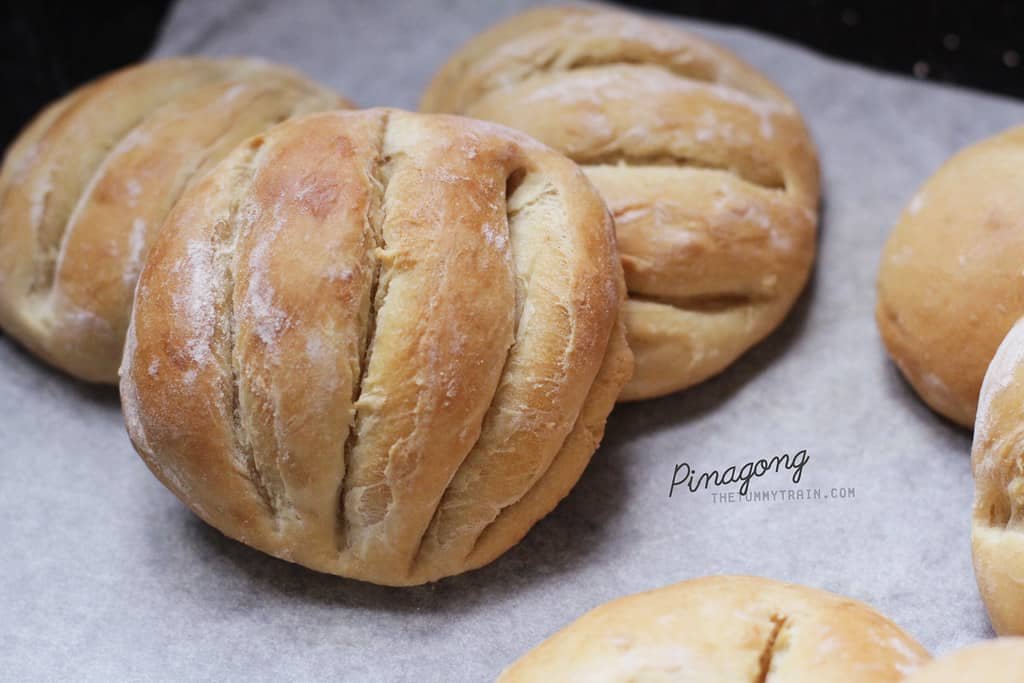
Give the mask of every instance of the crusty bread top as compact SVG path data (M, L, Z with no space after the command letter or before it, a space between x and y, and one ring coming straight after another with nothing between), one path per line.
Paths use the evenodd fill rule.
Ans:
M599 683L621 682L752 683L883 683L899 681L930 658L927 652L897 626L865 604L815 589L755 577L715 576L682 582L668 587L619 599L594 609L538 646L502 674L500 682L552 681Z
M721 370L780 322L805 284L813 260L819 188L817 158L811 138L795 106L771 82L732 53L673 26L630 13L602 8L567 7L535 9L506 21L472 39L441 68L423 97L421 110L456 113L510 125L559 150L583 166L613 213L630 297L626 310L630 341L637 355L637 371L621 398L645 398L684 388Z
M961 649L950 655L936 659L905 679L904 683L1020 683L1024 678L1024 638L1000 638Z
M618 317L624 289L608 212L579 169L562 156L517 132L469 119L369 110L320 114L290 121L246 142L177 203L141 275L122 371L122 400L131 438L150 467L191 509L226 533L267 552L322 570L390 585L418 583L479 566L509 548L572 487L601 437L605 418L629 371L630 357Z
M973 509L972 544L976 578L994 628L1000 634L1024 635L1024 591L1019 578L1024 571L1024 414L1020 411L1024 401L1024 319L1016 323L999 346L989 366L980 392L972 452L975 493Z
M446 63L424 95L421 107L425 110L464 110L493 92L539 75L605 65L636 64L660 65L692 82L715 83L769 100L785 102L786 98L774 84L729 51L665 23L648 20L639 15L607 8L564 6L533 9L507 20L476 36Z
M1024 169L1024 125L969 147L949 159L922 187L910 201L885 245L878 280L877 321L881 335L894 361L925 402L934 410L966 428L974 423L980 387L996 348L1017 319L1024 315Z
M171 206L184 188L244 139L292 115L349 105L342 99L292 70L256 59L218 59L184 58L150 62L120 70L75 90L40 113L7 151L0 179L0 326L49 362L84 380L115 382L136 279L153 238Z

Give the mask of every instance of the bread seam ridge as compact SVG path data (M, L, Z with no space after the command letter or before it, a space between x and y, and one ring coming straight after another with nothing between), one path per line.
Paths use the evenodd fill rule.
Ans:
M278 508L257 463L241 414L240 393L240 381L241 369L236 361L236 348L238 331L234 291L238 269L238 244L241 238L241 227L238 222L238 213L243 203L248 199L259 168L259 163L267 147L263 138L255 138L246 143L249 147L239 166L246 176L241 185L234 190L228 218L225 225L224 235L213 234L219 238L220 246L230 246L221 284L224 294L222 314L227 335L221 351L228 364L228 377L230 385L230 403L231 437L234 450L243 456L249 480L268 513L276 530L279 525Z
M771 106L777 109L776 114L791 118L796 114L793 105L787 101L766 98L716 80L697 79L683 75L667 64L642 60L601 60L590 63L574 64L571 68L535 71L523 78L482 93L480 97L467 105L466 110L490 95L516 86L529 86L529 81L538 77L566 74L586 69L597 69L620 66L647 67L664 71L669 77L717 92L724 102L740 107L756 116L767 116L757 108ZM637 155L618 150L599 154L576 154L568 155L578 166L623 165L628 167L661 166L680 168L699 168L724 171L762 189L790 194L784 166L776 159L770 159L769 173L763 177L738 169L727 163L704 160L697 154L691 157L670 153ZM740 97L749 99L749 102L736 102ZM747 149L761 147L749 143ZM719 94L723 91L730 95Z
M492 528L503 516L507 511L513 508L531 492L551 469L556 461L564 452L569 441L585 414L585 410L606 358L611 337L616 332L613 325L605 342L601 365L598 368L572 422L572 426L567 430L558 448L544 467L535 472L530 485L524 488L516 499L499 508L491 521L480 528L468 551L463 559L467 560L473 556L488 530ZM573 346L576 326L573 322L570 332L570 338L566 340L561 363L563 369ZM562 193L563 189L553 182L549 184L558 198L564 211L565 203ZM569 223L568 212L564 212L565 222ZM576 290L575 286L570 286L571 292Z
M409 565L409 574L413 575L422 557L422 553L425 542L431 531L436 530L443 504L457 476L483 437L490 413L507 374L508 368L513 356L513 351L519 340L522 314L525 307L524 295L527 287L520 285L515 274L515 254L511 237L512 225L512 213L509 208L509 200L516 190L522 184L523 178L520 174L525 174L525 169L520 165L506 174L505 185L505 211L506 237L508 248L508 261L516 282L513 288L513 306L516 313L513 319L512 340L506 349L501 371L489 401L487 410L482 414L479 434L449 478L436 503L430 519L419 539ZM515 179L519 179L517 187L510 193L509 188Z
M736 179L749 184L759 189L790 196L783 172L777 164L772 164L772 179L756 177L727 163L708 161L695 156L678 155L668 152L661 154L649 154L639 155L621 151L612 151L604 153L592 155L573 154L570 158L584 169L608 167L641 170L652 168L679 169L690 169L698 171L715 171L727 173Z
M475 567L489 562L493 557L483 563L479 563L479 558L473 559L479 548L487 539L487 535L505 516L516 508L536 487L540 486L549 473L565 458L566 451L578 430L582 430L594 445L587 459L587 464L602 440L605 426L610 409L614 406L614 398L609 403L609 411L600 411L597 422L592 422L589 409L598 398L594 395L605 377L614 377L627 365L631 371L633 363L632 355L625 339L625 325L620 312L612 326L605 345L604 357L584 400L579 413L561 446L544 471L539 474L530 488L516 501L503 508L493 520L481 530L465 560ZM615 335L623 335L619 341L628 355L627 357L612 357L616 344ZM557 506L565 494L557 499L531 523L530 528ZM570 487L570 492L578 482L577 478ZM624 285L621 290L624 298L625 292ZM586 467L585 463L580 474ZM625 381L618 385L623 386Z
M377 205L371 204L363 230L369 230L372 239L373 269L369 291L369 306L362 334L358 377L352 388L352 416L343 448L342 471L336 493L335 546L339 554L348 550L350 537L350 525L345 502L348 481L347 475L351 470L353 453L358 437L360 420L359 403L371 360L376 334L378 312L383 306L388 293L387 280L381 289L383 265L380 255L387 247L384 235L384 226L386 219L386 196L391 174L387 170L390 160L384 152L392 111L385 109L381 112L380 129L370 176L376 189L374 199Z
M669 307L681 311L699 313L713 313L774 302L778 297L753 293L730 292L704 294L681 297L661 296L630 292L629 299L633 301Z

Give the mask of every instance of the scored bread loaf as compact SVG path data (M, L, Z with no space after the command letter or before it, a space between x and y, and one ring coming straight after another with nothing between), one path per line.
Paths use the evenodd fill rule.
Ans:
M797 683L896 683L930 658L926 650L891 621L863 603L812 588L749 576L715 576L691 580L616 600L592 610L533 649L500 676L499 683L558 681L566 683L624 683L638 681L676 681L690 683L750 682Z
M999 344L1015 321L1024 314L1024 179L1024 125L971 146L952 157L921 188L907 205L885 246L878 275L876 316L878 328L890 356L920 397L936 412L967 428L974 424L979 393L986 369Z
M689 387L723 370L782 321L803 288L813 263L819 192L818 164L813 143L794 104L760 73L728 51L667 24L617 10L577 7L535 9L498 25L472 39L442 67L422 97L422 111L456 113L517 127L580 163L613 212L629 295L625 310L628 338L636 357L636 370L620 399L645 399Z
M904 683L1017 683L1024 679L1024 638L999 638L967 647L928 663L906 679Z
M1003 635L1024 635L1024 584L1020 581L1024 573L1024 416L1021 411L1024 401L1024 319L1016 323L999 346L988 368L980 394L972 452L972 464L975 486L972 532L972 546L975 572L980 592L996 632Z
M469 119L379 109L311 115L282 124L246 142L177 202L141 274L121 372L122 405L134 446L155 474L199 516L228 535L268 553L319 570L382 584L413 585L482 566L516 543L573 487L602 437L605 420L633 362L619 316L625 290L608 212L580 170L566 158L515 131Z
M115 383L135 284L149 247L168 211L184 188L246 138L293 115L348 106L343 99L290 70L261 60L181 58L150 62L124 69L81 87L44 109L25 129L7 151L0 177L0 326L38 356L78 378L95 382Z

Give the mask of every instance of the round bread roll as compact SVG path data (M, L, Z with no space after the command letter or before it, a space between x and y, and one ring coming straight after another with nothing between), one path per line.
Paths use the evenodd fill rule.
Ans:
M154 237L171 206L188 185L243 140L293 115L347 106L344 100L288 69L252 59L187 59L150 62L120 71L83 86L47 107L31 122L8 149L0 176L0 327L45 361L85 381L115 383L137 277Z
M746 682L799 683L884 683L899 681L930 658L926 650L897 626L865 604L818 590L756 577L716 576L685 581L668 587L619 599L594 609L528 653L499 676L500 683L551 681L599 683L655 682L702 683Z
M1024 422L1021 411L1024 401L1024 319L1016 323L998 348L985 377L978 407L972 453L975 493L972 530L972 544L976 579L994 629L1001 635L1024 635L1024 482Z
M903 213L885 247L878 279L877 323L888 352L917 393L934 411L967 428L974 423L983 376L998 345L1016 320L1024 314L1024 168L1024 126L969 147L950 159L916 194Z
M904 683L1019 683L1024 677L1024 638L999 638L962 649L950 655L932 661L905 679Z
M121 373L122 403L132 442L153 472L197 514L224 533L265 552L323 571L387 585L420 584L486 564L520 540L573 487L602 437L605 419L632 367L619 312L625 290L608 212L578 167L559 154L512 130L468 119L380 110L333 112L293 120L247 141L177 202L140 277Z
M806 282L814 258L819 182L815 148L796 108L775 85L731 53L666 24L615 10L576 7L538 9L511 19L474 38L440 70L422 99L423 111L456 113L515 126L579 162L613 212L629 295L625 310L628 339L636 357L636 371L619 399L632 400L659 396L694 385L723 370L782 321Z

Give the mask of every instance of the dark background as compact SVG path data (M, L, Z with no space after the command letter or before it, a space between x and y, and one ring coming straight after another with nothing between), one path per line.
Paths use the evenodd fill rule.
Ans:
M683 0L676 2L641 1L620 3L755 28L793 40L828 54L885 70L1024 98L1024 2L998 1L991 2L947 1L836 2L825 0L744 2L736 0ZM57 0L0 0L0 75L7 98L0 117L0 147L4 147L26 121L46 103L93 76L139 59L149 50L170 3L166 0L61 1Z

